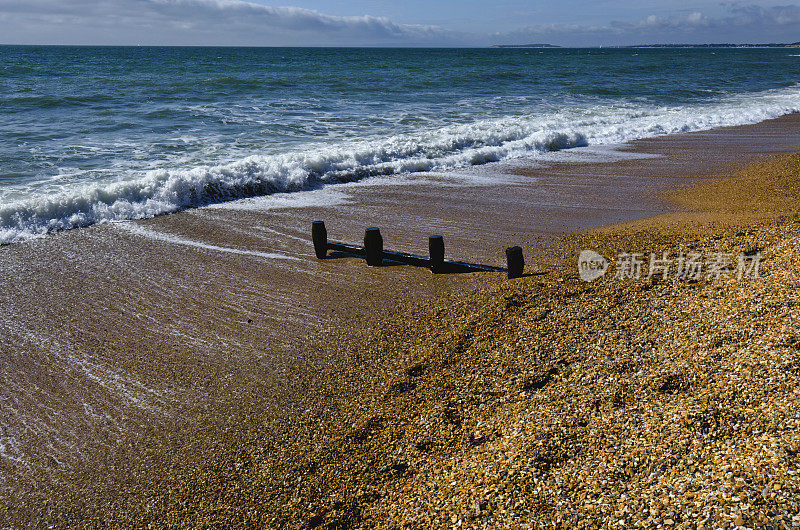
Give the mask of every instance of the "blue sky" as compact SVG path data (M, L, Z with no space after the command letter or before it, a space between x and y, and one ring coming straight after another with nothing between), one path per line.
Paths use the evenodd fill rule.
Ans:
M358 46L478 46L540 42L566 46L601 46L657 43L762 42L800 42L800 1L748 1L740 2L656 0L623 1L619 0L502 1L480 0L427 1L423 0L290 0L279 4L258 0L0 0L0 44L76 44Z

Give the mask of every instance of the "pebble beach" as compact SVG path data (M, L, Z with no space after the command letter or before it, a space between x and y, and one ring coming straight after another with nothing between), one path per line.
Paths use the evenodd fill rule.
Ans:
M800 155L800 61L785 47L317 48L305 47L3 45L0 165L0 528L796 528L798 520L798 263ZM385 259L350 252L367 237L384 241ZM335 243L322 255L320 226ZM249 17L236 2L219 10Z
M331 382L315 396L325 404L299 411L291 422L269 432L255 432L194 471L169 491L151 491L146 511L94 515L97 522L190 526L229 525L298 528L560 528L795 528L800 526L800 309L798 305L800 233L797 200L800 189L800 153L762 159L730 174L668 192L668 197L681 211L567 236L560 243L563 258L529 270L525 279L510 281L493 275L481 289L402 307L380 323L340 338L343 363L328 367L320 354L319 368ZM726 274L696 278L665 277L616 278L612 271L591 283L579 279L576 261L582 248L610 257L632 252L676 255L681 252L760 256L758 277Z
M796 246L800 121L796 114L752 125L647 139L624 145L612 159L585 153L583 162L497 166L484 176L505 186L438 180L404 187L378 184L349 187L343 203L259 209L244 202L130 222L101 224L3 247L0 305L7 312L1 345L8 393L5 422L0 503L3 527L263 527L267 528L578 527L792 528L797 523L797 277ZM418 267L368 267L358 258L315 259L307 228L315 219L327 220L331 238L357 242L366 226L384 226L387 248L416 251L429 233L445 233L446 256L495 266L508 243L524 246L527 276L509 281L504 273L436 274ZM587 250L607 259L606 273L590 282L582 280L577 263Z

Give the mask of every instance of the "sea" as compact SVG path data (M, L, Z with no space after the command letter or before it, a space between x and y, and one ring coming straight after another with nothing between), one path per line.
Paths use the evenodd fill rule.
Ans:
M633 139L752 123L800 111L800 51L790 48L448 49L0 46L0 244L16 243L57 231L106 222L146 218L200 206L281 192L301 192L372 177L447 170L519 158L546 158L555 152L589 146L617 145Z

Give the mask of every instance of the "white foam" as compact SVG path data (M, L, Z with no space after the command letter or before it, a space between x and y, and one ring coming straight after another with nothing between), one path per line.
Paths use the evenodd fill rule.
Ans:
M218 209L248 211L266 211L278 209L315 207L344 205L350 202L350 194L327 186L320 189L289 193L277 193L261 197L254 197L206 206L210 209Z
M2 382L4 402L0 412L0 461L22 468L34 468L30 442L35 441L36 461L46 454L58 463L64 459L83 458L86 443L106 443L101 439L95 439L89 434L99 427L110 436L101 437L107 440L120 433L127 416L133 409L163 416L175 416L170 396L148 386L134 376L104 363L88 352L74 349L71 345L32 329L19 321L16 315L0 310L0 329L2 336L12 340L24 351L28 347L37 352L48 367L48 376L67 385L94 383L98 388L81 387L81 391L70 395L63 410L54 406L53 399L60 401L63 397L59 385L38 386L35 375L27 372L27 368L15 365L13 356L1 363L7 377ZM98 404L103 412L93 409L92 403ZM82 403L82 410L73 407ZM103 405L109 397L108 405Z
M432 184L441 182L437 176L443 175L445 179L451 179L454 175L450 172L439 174L431 172L423 174L402 174L385 177L369 177L361 180L330 185L325 185L317 189L292 192L276 193L258 197L250 197L243 199L208 205L201 209L205 210L271 211L269 210L341 206L351 203L353 190L362 188L395 186Z
M0 191L0 244L19 241L58 230L117 220L146 218L187 208L251 197L319 188L326 184L350 182L370 177L425 171L437 171L523 157L528 158L573 147L620 144L633 139L752 123L800 111L800 85L758 93L734 95L713 103L691 106L658 106L622 101L563 109L556 112L490 119L372 140L350 141L303 148L275 155L253 155L228 164L188 168L160 169L126 176L113 183L108 181L60 186L49 192L33 192L7 187ZM290 207L310 204L318 196L306 195L295 200L282 195L267 204L260 200L258 207ZM347 200L325 192L325 200ZM245 202L237 207L249 208Z
M139 236L151 239L184 246L219 252L256 257L266 259L275 259L297 261L301 259L287 254L280 253L249 250L218 246L188 239L172 234L160 232L146 228L130 222L120 222L113 225L118 228Z

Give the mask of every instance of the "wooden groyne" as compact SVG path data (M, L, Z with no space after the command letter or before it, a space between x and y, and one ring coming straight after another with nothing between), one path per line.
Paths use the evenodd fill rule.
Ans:
M523 276L525 263L522 248L517 245L506 249L507 268L503 268L445 259L445 246L443 236L435 235L428 237L429 256L425 256L384 249L384 242L379 227L370 227L365 230L363 246L336 241L328 239L327 229L323 221L314 221L312 224L311 237L317 259L327 259L329 251L340 252L344 254L363 257L369 266L379 266L387 262L401 263L430 269L434 273L449 273L482 271L499 272L507 272L509 278L518 278Z

